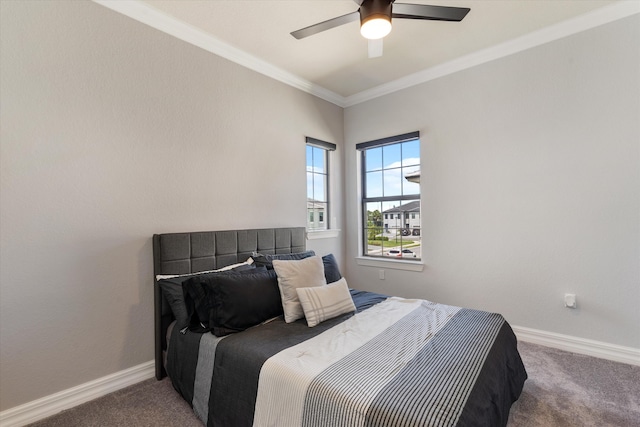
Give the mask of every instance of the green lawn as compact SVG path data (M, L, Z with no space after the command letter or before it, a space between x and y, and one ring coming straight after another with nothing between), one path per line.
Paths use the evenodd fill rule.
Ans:
M387 241L375 240L368 240L368 244L374 246L380 246L382 242L383 249L384 248L394 247L402 245L404 247L418 246L419 242L409 240L405 240L395 239Z

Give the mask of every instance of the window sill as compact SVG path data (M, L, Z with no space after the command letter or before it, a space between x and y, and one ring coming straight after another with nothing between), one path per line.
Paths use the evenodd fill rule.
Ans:
M307 232L307 239L309 240L322 239L331 238L335 238L339 236L340 229L331 229L330 230L308 231Z
M408 271L423 271L425 265L420 261L396 260L389 259L368 257L359 256L355 259L357 264L363 266L377 267L382 268L403 270Z

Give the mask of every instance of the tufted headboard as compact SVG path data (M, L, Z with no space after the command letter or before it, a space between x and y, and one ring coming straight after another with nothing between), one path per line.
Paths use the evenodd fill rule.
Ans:
M303 252L306 247L306 232L304 227L197 232L157 234L153 234L155 335L155 358L156 378L159 380L165 376L163 361L163 351L166 347L166 331L174 318L155 278L157 275L184 274L216 269L232 264L245 261L255 252L273 254Z

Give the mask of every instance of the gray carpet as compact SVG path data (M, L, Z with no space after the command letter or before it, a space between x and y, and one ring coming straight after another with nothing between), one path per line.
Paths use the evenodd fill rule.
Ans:
M640 366L634 366L562 351L527 343L519 342L518 347L529 376L519 400L513 404L510 414L508 427L591 426L603 427L607 426L636 427L640 426Z
M520 398L512 407L507 427L598 426L640 427L640 367L603 360L521 342L518 346L529 375ZM167 379L159 382L151 379L63 412L31 425L32 427L117 426L158 426L203 427L187 403L178 396Z

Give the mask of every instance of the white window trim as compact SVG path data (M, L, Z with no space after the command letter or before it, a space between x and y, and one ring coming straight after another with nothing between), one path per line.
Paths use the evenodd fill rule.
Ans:
M362 245L358 243L358 256L355 257L356 264L360 266L411 271L417 271L419 272L424 270L424 255L420 261L415 261L399 259L389 259L365 256L362 253ZM363 238L363 226L362 228L363 215L358 215L358 242L361 242ZM357 184L357 195L359 201L361 198L361 174L358 174L356 178ZM359 171L360 170L361 162L361 156L356 156L356 165Z
M393 269L409 271L423 271L425 264L420 261L413 261L398 259L389 259L359 256L355 258L357 264L361 266L378 267L378 268Z
M416 261L401 259L389 259L381 257L364 256L362 244L363 240L363 226L364 216L362 210L362 172L362 155L356 155L356 167L359 172L356 176L356 194L359 206L358 225L358 254L355 258L356 263L361 266L368 266L372 267L393 269L409 271L423 271L425 265L424 263L425 257L423 252L420 260ZM423 229L422 224L422 215L420 218L420 228ZM415 132L418 138L420 138L419 132ZM422 200L422 191L421 189L420 200Z
M338 237L340 230L331 228L332 224L332 221L328 221L328 216L333 203L331 200L332 196L331 188L332 184L331 175L331 152L336 150L337 146L335 144L310 137L306 136L305 139L305 145L308 146L310 145L325 150L327 169L327 203L328 208L324 216L324 221L318 221L327 224L325 229L312 229L308 228L308 222L309 218L307 216L307 224L306 228L308 240L331 238Z
M331 238L335 238L339 236L341 229L328 229L326 230L307 230L307 240L311 240Z

